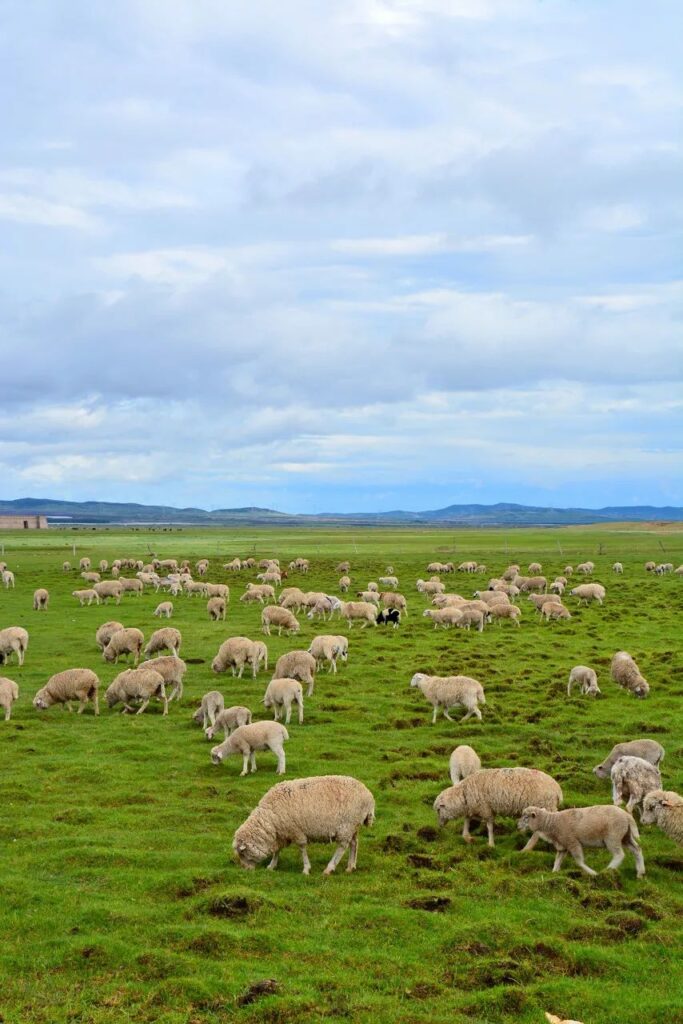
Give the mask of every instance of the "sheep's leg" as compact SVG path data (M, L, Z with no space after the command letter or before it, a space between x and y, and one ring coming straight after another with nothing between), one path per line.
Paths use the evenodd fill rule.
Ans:
M239 668L239 671L237 677L241 679L243 674L244 667L244 663L242 663ZM234 669L233 667L233 677L234 675Z
M592 876L597 875L597 872L588 866L585 862L583 849L581 845L579 843L574 847L569 848L569 851L575 861L583 871Z
M284 750L281 745L280 748L273 751L277 757L277 762L276 774L284 774L286 770L285 761L285 755Z
M353 872L356 868L358 850L359 836L357 831L353 837L350 844L349 855L347 867L347 872Z
M145 699L147 700L144 700L141 706L137 712L138 715L143 713L147 707L149 703L149 698Z
M435 724L438 712L439 706L438 704L434 706L434 708L433 715L431 724Z
M623 849L621 841L606 841L605 844L608 850L612 855L612 859L605 870L618 870L625 857L625 850Z
M70 700L66 702L66 706L70 714L71 713L73 712L73 707L71 702Z
M329 875L334 872L339 862L350 844L348 843L340 843L337 847L333 855L323 873L325 875Z
M274 854L271 860L267 866L267 870L274 870L277 868L279 859L279 849Z
M76 712L80 715L83 711L87 702L88 698L87 696L83 699L79 699L79 703L78 712Z
M638 878L645 876L645 866L642 851L639 845L634 841L630 839L627 839L622 842L626 849L633 853L636 864L636 873Z
M454 719L449 715L449 711L448 707L444 707L444 717L453 723Z
M297 701L298 707L298 718L299 724L303 724L304 717L304 713L303 700Z
M249 764L249 750L243 754L243 768L240 774L241 776L245 776L248 774Z
M463 722L469 719L474 713L474 709L468 709L467 712L460 721Z
M164 707L163 716L168 716L168 705L171 698L167 698L165 694L161 694L161 699L164 703Z
M252 750L250 755L251 767L251 772L254 773L257 771L256 763L255 750Z
M463 840L468 843L471 843L473 840L469 830L470 822L470 817L465 817L462 835Z
M528 841L524 847L520 852L528 852L534 849L538 842L541 837L539 832L534 832L531 836Z
M307 691L307 696L309 697L313 694L314 688L314 682L315 681L311 680Z
M633 813L634 809L638 803L638 797L632 793L631 794L625 808L628 813Z
M620 806L623 804L623 798L619 786L615 783L612 788L613 805Z
M489 818L491 819L487 819L486 824L488 836L488 846L492 848L495 847L494 834L494 822L493 818Z
M552 870L554 872L558 872L560 869L567 852L565 849L557 849L555 859Z
M308 856L307 849L307 845L305 841L301 843L300 842L299 847L302 855L303 867L303 872L306 876L310 874L311 866L310 860Z

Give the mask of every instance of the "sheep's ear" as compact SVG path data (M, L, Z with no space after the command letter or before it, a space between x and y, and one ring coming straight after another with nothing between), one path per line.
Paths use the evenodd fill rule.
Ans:
M662 807L670 808L675 806L674 802L668 798L662 798L659 802Z
M242 852L244 852L247 848L246 844L243 843L238 845L238 850Z

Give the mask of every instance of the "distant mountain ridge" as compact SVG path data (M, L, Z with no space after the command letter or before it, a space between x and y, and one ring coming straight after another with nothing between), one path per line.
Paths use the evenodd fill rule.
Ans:
M89 501L77 502L28 497L21 499L0 501L0 514L17 515L25 513L46 515L56 525L59 521L86 524L267 525L301 526L310 525L449 525L472 526L531 526L574 525L626 521L683 521L683 507L630 506L610 506L598 509L541 507L502 502L490 505L480 504L454 504L441 509L416 512L397 510L379 513L343 513L289 514L266 508L253 507L207 510L193 507L181 508L131 503Z

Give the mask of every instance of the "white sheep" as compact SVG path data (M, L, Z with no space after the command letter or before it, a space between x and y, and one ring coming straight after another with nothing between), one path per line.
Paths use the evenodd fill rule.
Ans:
M378 577L378 583L386 589L392 588L397 589L399 585L398 577L392 575L388 576Z
M224 729L224 737L228 737L234 730L243 725L252 723L252 713L250 709L246 707L237 705L222 709L216 716L215 722L205 729L205 735L208 740L211 740L219 729Z
M278 784L270 789L235 834L232 846L243 868L252 869L267 857L271 858L267 868L273 870L277 867L280 850L289 845L296 845L301 850L304 874L309 875L311 866L307 851L308 842L337 842L337 847L324 872L327 876L334 871L348 848L349 852L347 872L356 869L359 831L363 825L372 825L375 817L375 803L372 793L354 777L333 775L298 779Z
M86 557L82 557L79 562L79 569L82 571L88 571L91 567L91 562L90 558Z
M508 603L496 603L490 605L488 615L491 620L495 619L499 621L499 625L505 618L511 621L518 627L520 626L521 610L518 606Z
M213 690L203 695L200 706L195 712L193 716L193 720L202 727L205 732L209 726L214 726L218 714L224 710L225 701L223 695L218 691Z
M176 698L179 702L183 695L184 685L183 681L187 668L186 663L180 658L174 655L158 657L143 663L138 667L152 669L163 677L166 687L173 687L168 698L169 703Z
M127 669L117 675L106 691L105 696L110 709L120 702L124 705L122 713L133 712L132 701L138 700L142 702L136 714L143 714L153 696L162 700L164 706L163 715L168 715L168 700L165 690L165 684L163 676L147 664L134 669Z
M644 759L656 767L660 764L665 755L665 749L656 741L647 738L623 743L619 743L614 746L605 760L593 769L593 773L599 778L606 778L610 776L612 767L621 756L633 756Z
M658 789L649 792L644 798L641 820L642 824L656 824L670 839L683 846L683 797L672 791L665 791Z
M475 750L470 745L458 745L453 751L450 757L449 764L449 774L453 785L465 778L473 774L481 769L481 762Z
M123 624L117 621L112 620L103 624L97 629L95 637L97 646L103 651L114 633L125 628Z
M226 602L224 598L219 596L209 597L206 607L209 618L213 621L224 621L226 617Z
M600 605L602 605L606 595L606 590L600 583L590 583L577 586L570 591L570 595L579 598L579 604L583 603L588 604L592 601L596 601Z
M308 685L307 696L311 697L314 687L316 664L316 660L308 651L300 650L294 650L283 655L278 659L272 678L294 678Z
M281 715L285 714L285 722L289 726L291 718L292 704L297 704L299 724L303 724L304 716L303 691L301 683L297 680L289 678L277 678L270 681L263 697L263 703L266 708L273 708L274 721L279 721Z
M631 814L636 807L642 808L643 799L650 791L661 789L662 782L659 769L646 760L638 757L626 755L619 758L612 767L611 772L613 803L619 807L627 799L626 810Z
M93 584L101 581L101 574L95 571L89 572L83 572L80 574L82 579L86 582Z
M338 582L338 586L341 593L346 593L349 589L351 585L351 580L348 575L344 575L340 577Z
M623 574L623 564L617 560L612 566L612 569L615 574Z
M479 632L483 632L484 624L489 613L488 608L485 612L478 608L472 607L472 601L467 605L459 607L460 616L456 624L458 628L462 628L470 631L471 626L474 626Z
M282 607L298 613L303 606L307 606L307 596L299 587L286 587L281 592L278 599L278 604Z
M594 564L591 560L578 564L575 570L585 575L591 574L594 569ZM570 575L566 571L565 569L565 575Z
M22 627L12 626L0 630L0 664L4 664L8 663L13 654L16 655L19 666L23 666L26 651L28 646L29 638L28 632Z
M441 826L453 819L464 817L463 838L467 843L472 841L469 829L472 818L486 823L489 847L494 847L494 821L496 815L515 816L522 813L532 800L538 805L555 811L563 799L561 787L553 778L544 772L523 767L481 769L441 792L434 802L434 808ZM535 831L522 852L528 852L534 848L540 837Z
M70 572L72 567L71 568L71 563L68 561L64 561L62 567L63 572L66 573Z
M121 629L113 633L103 651L103 659L108 662L118 663L119 656L132 654L134 658L134 664L137 666L144 641L144 635L139 629L130 627Z
M617 870L624 859L625 850L629 850L635 858L637 878L643 877L645 873L644 859L638 842L639 834L635 820L630 814L620 808L608 805L601 805L557 811L530 805L523 812L518 824L519 831L530 831L552 844L557 849L552 872L558 872L568 851L580 868L588 874L593 876L598 873L586 864L584 858L584 847L606 847L613 857L605 870Z
M40 588L35 590L33 596L33 610L37 611L42 610L47 610L49 603L49 592L45 588Z
M434 623L434 629L440 627L445 629L455 625L459 624L463 614L457 606L446 606L442 608L425 609L423 612L423 617L428 618Z
M172 601L165 601L158 604L153 614L156 617L165 617L166 619L170 619L173 613L174 607Z
M98 595L94 589L80 589L72 592L72 596L78 599L81 606L84 606L86 602L89 607L93 601L98 605L101 603Z
M182 637L180 631L172 627L164 627L155 631L151 636L145 648L144 652L148 657L163 651L169 651L174 657L179 657L182 641Z
M109 598L114 598L117 605L119 604L124 591L120 580L106 580L94 584L93 589L97 594L101 603L105 603Z
M340 616L346 620L348 624L348 628L351 629L355 620L363 621L363 629L367 628L368 623L374 626L377 626L376 617L377 613L376 606L368 602L340 602L339 606Z
M92 670L84 668L73 668L54 674L42 688L38 690L33 700L33 704L36 708L44 710L57 703L64 703L71 713L72 709L71 701L79 700L78 714L82 713L89 700L93 701L95 715L99 715L99 703L98 699L100 680Z
M249 583L246 590L241 596L239 601L248 603L257 601L263 605L267 600L271 601L275 601L275 592L273 587L267 584L258 585Z
M19 689L16 682L6 677L0 677L0 707L4 710L5 716L4 720L9 721L11 717L12 703L18 699L19 695Z
M634 659L626 651L620 651L615 654L612 660L610 671L611 677L618 685L632 693L637 697L642 699L648 696L650 688L648 683L642 675Z
M267 650L263 644L257 644L246 637L239 636L230 638L223 642L212 662L212 672L221 673L230 668L232 675L242 678L244 668L247 663L251 665L253 678L255 678L259 670L260 661L264 660L267 666Z
M571 619L572 615L566 607L560 603L546 602L541 609L541 617L547 622L551 620L564 620Z
M601 693L598 684L597 675L594 669L587 666L579 665L572 668L569 675L567 690L568 696L571 696L572 688L574 683L580 684L582 695L586 695L595 696Z
M300 631L300 624L294 615L288 610L277 605L269 605L263 608L261 616L262 629L265 635L271 636L271 627L277 628L278 636L281 636L283 628L290 636Z
M426 699L433 707L432 725L434 724L440 709L449 721L454 721L448 713L450 708L461 706L465 708L467 712L460 721L466 721L474 714L480 721L482 716L478 705L486 703L483 687L477 680L466 676L429 676L422 673L415 673L410 682L410 686L418 688Z
M220 744L211 749L212 764L219 765L228 755L241 753L243 757L243 768L240 776L247 775L250 763L252 773L256 771L256 751L270 749L277 757L276 774L284 774L286 769L284 747L284 742L290 738L285 726L275 721L261 721L238 727Z
M320 635L313 638L307 652L314 657L316 664L316 670L322 667L323 662L328 661L328 672L337 673L337 660L340 656L344 662L348 658L348 639L342 636L330 635Z

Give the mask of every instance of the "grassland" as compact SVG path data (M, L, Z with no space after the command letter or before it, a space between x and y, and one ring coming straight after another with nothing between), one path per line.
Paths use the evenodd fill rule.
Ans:
M385 1021L433 1024L538 1022L545 1008L593 1024L671 1024L681 1003L682 851L652 827L641 829L648 877L637 882L630 858L618 875L583 876L572 864L551 875L552 855L544 844L525 857L512 820L498 823L496 850L486 849L483 833L467 848L454 824L439 832L430 804L447 783L448 754L458 742L472 743L486 766L525 764L551 772L564 787L566 805L609 802L609 788L590 771L616 741L639 736L658 738L668 750L663 767L666 787L683 789L681 577L650 578L642 569L646 558L683 563L683 532L600 528L526 531L88 531L1 535L5 559L16 574L16 591L0 591L0 625L25 625L32 635L25 666L1 670L18 681L22 692L10 724L0 723L2 911L0 915L0 1017L8 1024L114 1024L122 1021L173 1024ZM297 851L284 851L278 872L243 872L231 859L231 834L275 779L273 757L261 754L258 774L240 780L238 758L218 768L190 714L204 691L220 686L229 703L246 703L257 713L268 675L240 681L212 675L209 661L228 635L258 636L259 608L238 603L245 577L234 575L227 623L209 623L202 599L176 598L173 624L182 630L189 667L184 700L164 719L156 708L139 717L36 711L31 697L51 673L74 665L95 667L106 686L115 673L93 645L95 628L110 617L152 632L157 595L127 596L120 608L78 607L70 595L78 578L60 571L75 542L76 558L165 557L211 558L210 580L225 580L220 564L235 554L312 559L306 588L336 591L336 561L349 557L354 581L362 584L394 565L411 612L400 631L351 630L349 664L335 677L321 672L302 727L292 724L287 754L289 777L338 772L359 776L377 796L377 824L362 834L357 874L321 877L329 850L312 846L313 875L304 878ZM459 560L472 556L498 573L508 562L540 560L549 574L587 557L596 561L595 577L609 587L606 606L574 609L571 622L543 626L524 605L522 628L490 626L483 634L433 630L420 613L427 604L413 588L431 558ZM487 698L483 723L430 723L429 707L407 681L417 671L469 673L484 682ZM622 647L635 655L653 688L648 701L636 701L608 682L611 653ZM567 671L578 662L598 668L604 697L593 701L566 698ZM271 660L328 628L302 620L300 640L270 638ZM276 978L278 993L239 1002L251 984ZM47 614L31 612L32 591L47 585L52 599ZM625 565L624 577L613 579L609 566L618 557ZM467 592L474 581L457 576L451 588ZM603 867L608 855L593 851L588 862Z

